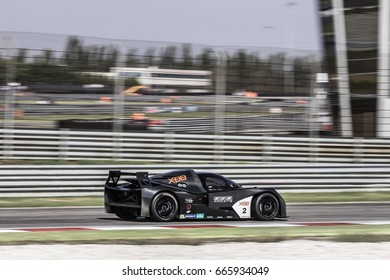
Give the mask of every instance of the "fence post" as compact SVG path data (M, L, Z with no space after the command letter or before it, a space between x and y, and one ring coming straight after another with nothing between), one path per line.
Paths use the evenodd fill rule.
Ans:
M319 144L319 138L318 136L316 137L309 137L309 162L314 162L314 163L318 162L318 158Z
M349 77L347 55L347 45L345 20L344 9L344 1L340 0L332 0L333 12L333 19L334 27L337 32L335 32L335 40L336 62L336 68L338 79L339 103L340 109L341 133L343 137L353 137L350 94Z
M225 106L226 84L226 62L227 58L226 54L224 50L215 51L217 59L216 68L216 73L215 96L215 121L214 128L215 132L214 145L214 161L218 163L223 163L223 158L224 140L223 136L225 132Z
M168 131L166 132L165 133L165 141L164 145L165 149L165 161L167 162L171 162L173 158L174 154L174 150L175 134L169 131Z
M124 77L122 73L122 69L125 65L125 51L122 44L118 43L116 48L117 52L116 68L115 85L114 100L113 125L113 159L118 161L121 157L122 149L123 125L124 119L123 121L124 115L124 97L123 93L124 89Z
M3 158L6 159L12 159L13 157L14 138L14 129L12 128L6 128L4 129L3 140Z
M357 163L363 163L364 161L364 148L363 141L361 137L356 137L358 138L354 138L354 161Z
M60 129L59 134L60 137L59 142L59 153L60 159L65 161L69 160L69 138L70 130L68 129Z
M268 135L270 136L264 136L263 139L263 162L269 163L267 162L272 162L272 135Z
M7 52L6 78L6 82L7 90L5 91L4 104L4 118L3 123L4 131L3 140L4 158L12 159L13 155L14 129L14 124L15 90L19 85L15 83L16 71L15 50L16 52L15 44L12 36L3 36L3 40L6 46Z
M113 153L112 154L113 160L117 160L121 159L122 155L122 146L123 138L122 140L123 135L122 134L124 133L114 132L113 134L112 149Z

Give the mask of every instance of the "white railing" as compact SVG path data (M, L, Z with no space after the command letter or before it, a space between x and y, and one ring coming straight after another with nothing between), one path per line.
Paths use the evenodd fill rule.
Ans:
M256 186L263 187L272 187L282 192L321 192L355 190L367 191L390 190L390 165L346 164L300 164L290 165L239 164L220 165L215 164L144 165L56 165L0 166L0 197L31 196L69 196L102 195L105 182L109 170L120 170L129 172L144 171L154 174L165 172L169 170L181 168L217 172L234 180L246 187Z
M24 130L20 129L10 130L0 129L0 142L3 159L34 159L57 160L90 160L94 161L107 160L141 162L176 163L180 162L201 163L355 163L390 163L390 140L364 139L285 137L264 135L258 136L239 136L227 135L221 136L209 135L170 133L124 133L98 132L60 130Z

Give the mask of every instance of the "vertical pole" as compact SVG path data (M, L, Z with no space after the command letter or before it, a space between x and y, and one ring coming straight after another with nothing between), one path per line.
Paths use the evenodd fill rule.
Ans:
M317 133L316 118L315 114L317 109L316 90L316 71L315 62L312 58L311 63L311 72L310 93L310 97L309 102L310 106L308 107L309 125L309 138L311 139L317 136Z
M284 71L284 93L289 92L295 92L295 54L296 56L295 49L295 39L296 7L299 3L292 1L285 4L286 8L285 18L284 23L285 21L285 49L284 68L283 73ZM290 51L291 57L288 56Z
M122 145L123 121L124 115L124 97L123 93L124 89L124 77L122 73L122 69L125 65L125 55L123 46L119 43L116 48L117 52L116 63L116 67L117 69L115 79L114 100L113 125L113 159L121 159Z
M13 83L15 81L16 71L16 65L14 56L15 46L13 38L9 36L4 36L3 39L7 49L7 69L6 80L7 90L4 99L4 119L3 123L4 127L4 133L3 156L6 158L12 158L13 153L14 113L14 104L15 96L14 98L15 89Z
M171 131L166 131L165 134L164 142L165 152L165 156L164 161L167 162L172 162L172 160L174 156L174 150L175 134Z
M390 98L389 94L390 86L390 57L389 53L390 41L390 32L389 28L390 18L390 1L386 0L380 0L379 11L379 44L378 79L377 108L377 137L390 137Z
M65 161L69 160L69 142L70 130L68 129L60 129L59 138L60 136L59 143L59 150L60 159Z
M317 140L319 135L318 118L318 109L317 90L318 90L316 86L316 69L314 66L314 62L312 62L312 73L311 77L312 77L310 94L311 93L310 99L309 114L309 136L308 141L309 146L308 148L309 152L308 159L309 157L309 162L313 162L316 161L316 148Z
M354 163L363 163L364 161L364 145L363 140L361 137L357 137L359 138L354 139L354 146L353 144L354 150Z
M345 21L343 4L343 0L332 0L333 8L334 29L335 37L336 57L337 71L338 77L339 99L340 108L341 126L341 132L343 137L353 137L352 125L351 110L350 98L349 77L347 59L346 34L345 25Z
M225 128L225 106L226 84L226 62L227 58L224 50L216 51L215 52L217 60L216 67L215 103L215 114L214 133L215 137L214 148L214 162L223 162L223 136Z
M273 142L273 135L265 135L267 136L263 136L263 154L262 158L263 162L268 163L272 162L272 158Z

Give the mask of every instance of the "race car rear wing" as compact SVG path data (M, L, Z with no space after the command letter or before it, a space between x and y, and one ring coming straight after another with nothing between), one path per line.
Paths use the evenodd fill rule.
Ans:
M129 182L136 181L138 182L140 188L141 187L146 185L150 186L149 176L149 172L137 172L133 173L129 172L124 172L117 170L109 170L109 175L106 181L106 186L113 187L117 187L119 180L122 176L133 176L136 178L134 179L125 178L124 180Z

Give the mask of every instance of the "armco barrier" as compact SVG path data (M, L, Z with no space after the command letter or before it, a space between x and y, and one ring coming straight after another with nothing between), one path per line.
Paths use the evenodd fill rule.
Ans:
M293 191L309 191L313 192L326 191L360 190L369 191L390 189L390 165L340 164L305 164L285 165L237 164L231 165L201 164L181 165L97 165L77 166L73 165L23 166L0 166L0 197L29 196L71 196L102 195L105 181L109 170L122 170L130 172L141 171L147 171L154 174L174 169L187 168L206 171L213 171L229 177L247 187L254 186L273 187L282 192Z
M361 139L293 137L286 137L263 135L254 136L222 135L223 136L163 132L159 133L121 133L86 131L56 130L32 130L18 129L12 130L0 129L0 151L3 159L94 160L108 160L140 162L173 163L187 162L198 163L352 163L390 164L390 139Z

